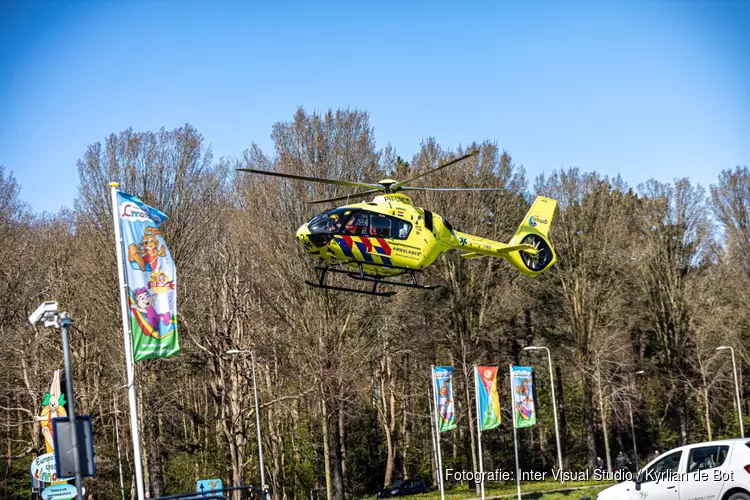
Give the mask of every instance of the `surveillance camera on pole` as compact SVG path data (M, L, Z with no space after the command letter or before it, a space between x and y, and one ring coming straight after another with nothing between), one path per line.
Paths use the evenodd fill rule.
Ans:
M43 323L43 326L48 327L58 327L57 321L58 305L57 301L49 301L41 304L28 318L29 322L34 326L38 326Z

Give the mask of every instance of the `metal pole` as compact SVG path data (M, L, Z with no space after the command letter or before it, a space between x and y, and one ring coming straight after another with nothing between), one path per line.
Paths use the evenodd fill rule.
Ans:
M737 372L735 361L734 349L730 346L729 348L731 353L733 367L733 371L737 404L737 408L738 412L739 422L741 433L741 437L744 438L744 428L742 414L742 409L739 391L739 387L738 383Z
M129 400L131 436L133 442L135 475L137 496L138 500L144 500L144 489L140 442L140 436L138 428L138 421L133 362L132 343L129 329L126 288L123 261L122 239L118 213L117 192L118 183L110 183L114 226L120 294L121 306L121 312L126 363L126 372Z
M430 419L431 435L432 439L433 451L433 456L435 463L435 473L436 471L435 479L440 480L439 476L438 467L439 462L438 457L436 437L435 433L436 427L433 423L433 411L432 392L431 383L429 388L428 386L428 400Z
M71 441L73 449L73 453L75 477L75 482L77 493L77 498L83 500L82 485L82 479L80 467L80 454L76 419L76 415L73 388L72 373L70 357L69 334L69 329L73 322L70 314L66 312L62 312L59 316L59 324L61 329L66 379L66 391L69 396L68 404L70 412L69 417L70 423Z
M632 410L632 405L628 400L628 405L630 422L632 435L633 445L635 460L636 471L640 471L638 456L635 433L633 417Z
M254 395L255 401L256 419L257 435L259 455L261 486L265 496L268 497L268 492L266 488L262 444L261 434L260 411L258 400L257 386L256 381L256 371L254 354L251 350L251 355L253 378Z
M513 372L512 365L509 365L510 378L511 404L511 415L513 422L514 444L514 448L516 467L517 499L521 500L520 478L521 474L518 453L516 419L515 402L513 388Z
M474 365L475 392L477 419L478 443L479 465L480 477L481 499L485 500L484 476L483 463L482 442L481 438L482 432L482 422L481 407L479 395L479 386L480 382L479 377L478 367Z
M559 469L561 472L561 482L564 483L563 474L562 476L563 465L560 436L559 430L557 410L554 383L554 378L550 350L546 347L541 347L547 352L550 377L554 421L555 427L556 439L558 458Z
M439 411L437 395L437 391L435 387L435 375L434 364L431 367L431 385L433 396L433 402L435 417L435 425L437 445L438 467L438 472L439 484L441 495L441 500L445 500L442 463L440 440L439 420Z

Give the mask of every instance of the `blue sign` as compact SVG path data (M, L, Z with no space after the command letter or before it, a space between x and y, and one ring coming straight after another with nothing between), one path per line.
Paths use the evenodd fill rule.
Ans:
M197 481L196 491L204 496L208 496L213 491L222 490L223 488L222 479L210 479L208 480L201 480Z

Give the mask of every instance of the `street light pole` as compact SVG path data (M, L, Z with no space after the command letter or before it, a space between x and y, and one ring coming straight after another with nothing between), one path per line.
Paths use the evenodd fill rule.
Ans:
M547 354L548 360L553 408L553 413L555 428L559 470L562 472L563 466L560 437L558 422L557 409L554 385L554 378L550 350L546 347L529 346L523 349L527 351L540 350L545 350Z
M636 440L633 416L632 411L632 404L628 398L628 404L629 414L633 444L633 449L636 467L636 471L640 471ZM640 370L635 372L635 376L644 374L645 372L644 370Z
M731 353L734 381L735 386L736 400L739 422L741 434L741 437L744 438L744 428L742 414L742 409L738 383L737 370L735 360L734 349L730 346L721 346L716 348L716 350L724 350L729 349Z
M69 335L69 330L73 323L73 321L69 313L63 312L59 314L58 321L61 332L64 355L64 360L66 379L66 389L69 395L69 402L68 402L70 413L69 417L71 432L71 441L73 452L75 479L75 484L77 492L77 498L83 500L82 487L82 476L80 468L80 454L78 438L78 433L76 421L76 414L73 387L71 363Z
M239 350L235 349L226 351L226 354L230 355L239 354L251 354L253 383L256 419L257 437L259 456L261 488L266 496L267 494L265 479L264 464L261 433L260 414L260 409L258 399L256 376L256 367L255 363L254 352L249 350Z
M54 301L48 301L40 305L28 318L29 322L33 325L48 327L59 328L61 332L64 358L64 367L66 379L66 390L68 397L68 405L71 439L71 444L73 455L76 492L76 499L83 500L82 485L82 475L79 458L80 454L76 420L75 399L73 389L73 382L70 349L70 338L69 331L74 321L68 312L58 312L58 303Z
M638 456L636 443L636 439L634 425L632 410L632 406L629 400L628 402L629 416L630 420L631 430L633 443L636 471L640 471Z

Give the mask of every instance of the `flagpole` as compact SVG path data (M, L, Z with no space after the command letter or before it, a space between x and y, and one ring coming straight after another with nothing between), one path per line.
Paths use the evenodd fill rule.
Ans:
M510 370L510 381L512 413L511 413L513 422L514 440L514 447L516 467L517 491L517 499L521 500L520 478L521 474L519 462L517 438L516 416L515 399L513 389L513 372L512 365L509 365Z
M436 436L435 427L433 423L433 410L432 393L432 389L428 387L428 401L430 420L431 433L433 453L433 457L435 461L435 468L437 472L439 465L436 441ZM439 483L439 472L436 478Z
M113 218L120 291L121 311L125 354L126 360L126 371L128 390L130 414L131 437L133 442L135 477L137 496L137 500L144 500L144 487L137 410L132 349L132 343L129 329L126 288L123 264L122 240L118 209L117 196L119 183L113 182L109 184L111 193Z
M431 385L433 397L436 437L437 445L438 467L439 484L441 495L441 500L445 500L445 496L441 452L439 421L439 410L437 396L437 391L435 387L435 375L434 364L431 367Z
M481 408L479 394L479 373L477 365L474 366L475 392L477 418L478 444L479 464L480 477L481 499L485 500L484 474L483 467L482 436L482 421Z

